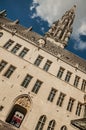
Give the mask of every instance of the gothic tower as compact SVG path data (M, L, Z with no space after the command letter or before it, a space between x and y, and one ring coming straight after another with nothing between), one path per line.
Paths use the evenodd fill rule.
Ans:
M45 36L46 36L48 40L51 40L61 47L63 48L67 45L68 41L68 39L69 39L72 32L72 26L75 16L76 5L75 5L68 11L66 11L66 12L62 17L61 19L53 23L53 24L49 30L46 34Z

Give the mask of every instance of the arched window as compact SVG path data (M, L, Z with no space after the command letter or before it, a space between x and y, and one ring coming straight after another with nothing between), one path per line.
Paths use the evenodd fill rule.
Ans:
M39 120L36 126L35 130L43 130L43 128L45 124L46 120L46 116L44 115L42 115L39 119Z
M65 125L61 127L61 130L67 130L67 127Z
M0 32L0 37L4 36L3 35L3 32Z
M54 130L56 122L54 121L56 120L51 120L49 123L47 130Z

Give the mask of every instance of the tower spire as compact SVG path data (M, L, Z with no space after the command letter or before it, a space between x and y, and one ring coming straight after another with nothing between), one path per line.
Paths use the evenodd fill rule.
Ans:
M63 48L67 45L68 42L68 38L69 39L72 32L72 26L75 16L76 5L75 5L68 11L66 11L66 12L62 17L61 19L53 23L51 27L45 35L45 37L49 40L51 40L55 42L55 43Z

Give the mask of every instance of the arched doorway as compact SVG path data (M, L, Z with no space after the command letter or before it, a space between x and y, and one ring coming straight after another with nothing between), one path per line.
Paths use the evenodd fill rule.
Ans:
M7 122L18 128L20 127L28 111L30 110L31 106L31 101L29 96L27 95L22 95L18 97L15 101L11 111L10 112L6 120L6 122Z

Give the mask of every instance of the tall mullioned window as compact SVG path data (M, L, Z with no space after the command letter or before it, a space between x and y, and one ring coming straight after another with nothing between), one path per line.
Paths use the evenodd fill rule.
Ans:
M7 62L3 60L0 62L0 73L2 71L7 64Z
M3 47L6 49L10 49L9 48L14 42L14 41L10 39Z
M65 94L61 92L57 101L57 105L61 107L64 100L64 98L66 95Z
M36 93L37 94L42 84L42 81L38 80L37 80L32 90L32 92Z
M70 98L68 103L67 110L71 112L72 110L75 99L71 98Z
M50 60L47 60L47 61L44 66L43 70L48 71L48 70L50 67L52 63Z
M27 74L21 85L22 86L26 88L29 84L32 78L32 76L28 74Z
M37 66L39 66L41 62L43 59L43 57L39 55L35 61L34 64Z
M76 111L76 115L80 116L82 107L82 103L78 102Z
M17 67L15 67L11 65L10 66L6 72L5 72L4 76L8 78L10 78L10 77L16 68Z
M20 52L19 57L23 57L22 58L26 55L29 50L30 49L25 48Z
M51 120L49 123L47 130L54 130L56 123L56 121L55 120Z
M65 81L68 82L70 81L71 75L72 73L68 71L65 78Z
M85 92L86 90L86 80L83 79L81 87L81 90Z
M46 120L47 119L45 115L42 115L39 119L39 120L36 126L35 130L43 130Z
M48 97L48 99L51 103L53 101L57 91L56 89L52 88Z
M77 87L79 83L80 77L76 75L74 82L74 86Z
M60 68L57 75L58 78L61 78L65 69L61 67Z
M17 52L21 46L20 44L16 44L11 51L13 53L17 53Z
M63 125L65 126L62 126L60 130L68 130L67 127L68 126Z

